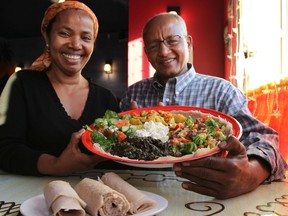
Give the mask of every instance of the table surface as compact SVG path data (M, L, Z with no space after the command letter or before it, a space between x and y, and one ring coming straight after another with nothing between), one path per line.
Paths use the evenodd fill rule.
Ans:
M222 216L231 216L239 215L252 216L259 215L288 216L288 180L261 185L255 190L247 194L238 197L225 200L218 200L212 197L201 195L181 188L182 179L176 176L173 171L167 170L136 170L113 170L116 173L131 184L141 190L148 191L162 196L168 200L168 207L163 211L157 215L162 216L177 215L186 216L184 215L203 216L213 215ZM90 170L90 171L73 174L68 176L54 177L34 177L15 175L0 171L0 216L16 216L20 215L20 205L26 200L37 195L42 194L43 187L49 182L53 180L63 180L68 182L73 186L83 178L87 177L95 179L102 174L111 170Z

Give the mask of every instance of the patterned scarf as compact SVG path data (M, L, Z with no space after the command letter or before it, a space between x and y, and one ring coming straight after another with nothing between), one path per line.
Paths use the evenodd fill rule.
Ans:
M94 39L95 41L98 33L98 20L96 16L92 10L89 7L82 3L77 1L64 1L66 2L56 3L52 4L46 11L43 18L41 26L41 31L42 35L46 34L46 31L47 27L52 19L58 14L64 10L69 9L80 9L88 13L92 19L94 24ZM38 71L41 71L49 67L51 63L51 57L49 52L46 47L44 51L44 52L33 62L30 68L30 69Z

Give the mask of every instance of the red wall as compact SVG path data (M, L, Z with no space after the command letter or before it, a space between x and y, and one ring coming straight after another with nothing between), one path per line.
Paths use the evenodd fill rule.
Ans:
M205 74L212 75L224 78L225 76L224 42L223 38L223 34L225 23L225 0L129 0L129 41L136 39L141 37L143 27L149 18L158 13L166 11L167 6L180 6L181 11L181 15L186 22L189 34L193 37L194 47L194 66L197 72ZM148 64L145 54L142 61ZM143 69L148 67L143 65Z

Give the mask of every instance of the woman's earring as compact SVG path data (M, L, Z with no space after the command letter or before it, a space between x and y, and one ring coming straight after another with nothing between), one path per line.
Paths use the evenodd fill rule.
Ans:
M48 44L46 44L46 51L49 52L50 52L50 48Z

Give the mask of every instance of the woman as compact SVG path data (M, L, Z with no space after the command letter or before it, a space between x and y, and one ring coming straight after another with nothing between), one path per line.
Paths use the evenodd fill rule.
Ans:
M42 21L41 31L46 43L45 51L32 65L31 69L18 72L11 76L0 99L0 169L10 172L28 175L52 175L65 174L92 168L103 159L95 155L89 155L81 152L79 143L84 130L80 129L85 125L93 123L95 118L103 116L107 109L119 111L117 102L111 92L97 85L93 81L85 79L81 74L83 68L91 57L98 31L98 21L94 13L85 4L75 1L66 1L68 2L52 4L47 10Z

